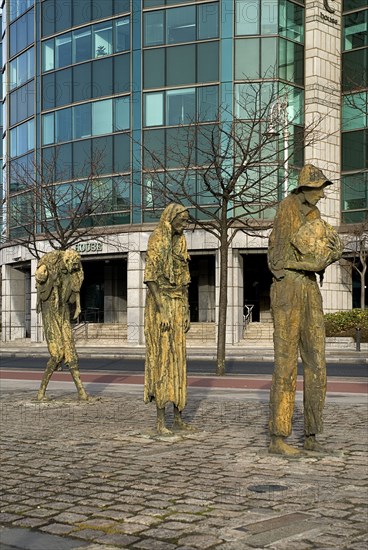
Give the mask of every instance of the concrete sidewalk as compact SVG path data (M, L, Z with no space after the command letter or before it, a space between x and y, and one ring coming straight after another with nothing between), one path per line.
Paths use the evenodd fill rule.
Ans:
M185 417L196 427L197 432L171 437L156 437L154 432L155 406L142 404L142 386L122 384L88 384L87 388L94 398L85 404L77 402L72 382L50 382L50 394L52 401L40 404L34 401L38 381L1 380L2 496L0 541L2 550L77 550L114 550L123 548L149 550L243 550L266 547L280 550L333 549L363 550L368 546L367 523L367 442L367 394L328 394L325 410L325 432L319 439L330 451L325 455L309 454L293 460L267 454L268 391L228 388L190 387ZM302 396L298 391L291 442L300 447L303 430Z

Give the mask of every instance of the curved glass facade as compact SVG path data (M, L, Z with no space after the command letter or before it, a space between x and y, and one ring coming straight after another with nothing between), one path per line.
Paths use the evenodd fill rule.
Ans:
M368 80L368 8L366 2L361 2L345 0L343 4L343 25L342 48L343 52L342 61L343 100L342 113L342 156L341 160L342 178L342 220L346 223L360 223L368 220Z

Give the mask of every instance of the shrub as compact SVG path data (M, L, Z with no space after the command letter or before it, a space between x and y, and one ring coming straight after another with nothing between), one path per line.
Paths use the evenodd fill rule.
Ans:
M341 311L325 315L326 336L349 336L356 337L356 328L361 328L361 342L368 342L368 309L363 310L361 309L353 309L346 311Z

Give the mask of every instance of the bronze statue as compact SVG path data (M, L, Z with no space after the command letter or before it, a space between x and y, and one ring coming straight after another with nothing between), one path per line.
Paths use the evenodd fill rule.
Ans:
M87 400L88 396L83 386L78 369L78 358L75 346L70 319L70 304L75 304L74 319L80 314L80 290L84 276L79 254L73 250L56 251L45 254L39 262L35 274L37 294L37 311L42 313L43 326L50 356L47 366L42 379L37 399L41 401L45 398L46 389L54 371L60 370L63 359L68 366L78 392L79 399Z
M318 274L322 285L323 274L326 267L340 258L342 254L343 246L335 230L321 219L320 212L316 206L319 200L324 197L324 188L331 184L320 170L312 165L307 165L301 170L297 188L280 203L269 240L268 263L274 277L271 289L271 308L274 326L274 343L275 361L270 398L270 430L271 440L268 452L287 455L298 455L302 452L284 442L291 432L296 387L298 351L300 351L304 375L304 449L323 453L323 448L316 439L316 434L321 433L323 428L322 414L326 390L325 331L321 293L315 278Z
M187 396L186 361L186 334L190 327L188 295L188 287L190 280L188 264L189 258L184 230L188 222L188 213L186 207L171 202L163 211L158 226L150 237L148 244L144 281L148 287L145 310L145 328L146 350L144 399L145 403L155 400L157 409L157 433L170 436L173 432L167 428L165 418L165 407L168 402L174 403L174 430L192 429L189 425L183 421L181 414L186 404Z

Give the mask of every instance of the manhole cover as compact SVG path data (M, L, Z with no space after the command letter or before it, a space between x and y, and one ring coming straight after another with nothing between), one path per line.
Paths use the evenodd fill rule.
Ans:
M289 488L288 487L280 485L272 484L266 484L262 485L256 485L248 486L248 489L253 492L260 493L278 492L285 491Z

